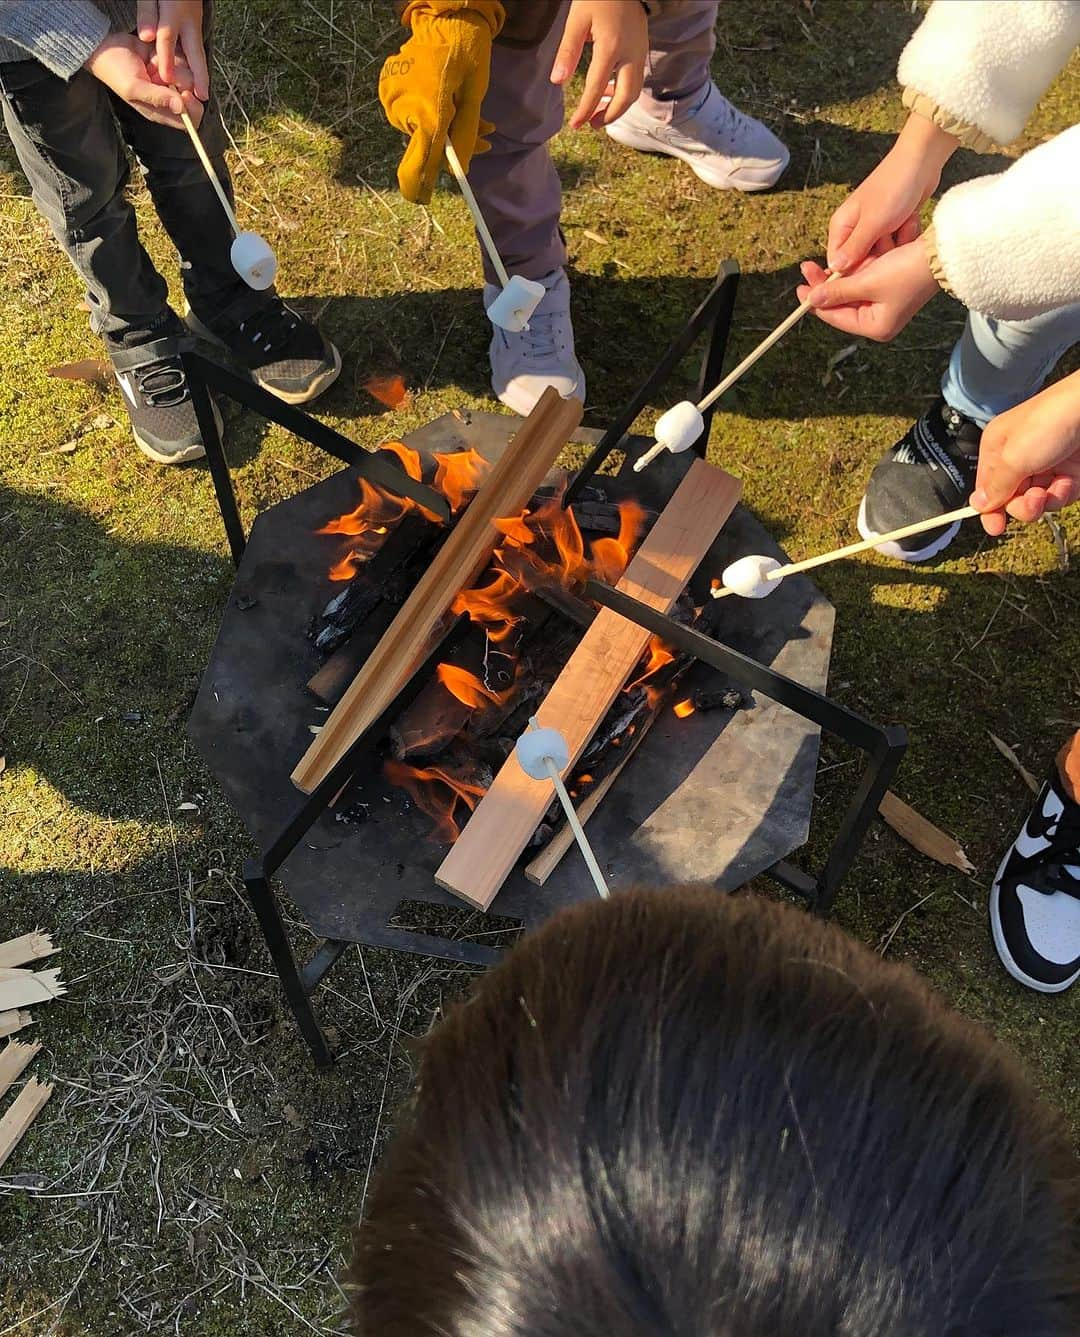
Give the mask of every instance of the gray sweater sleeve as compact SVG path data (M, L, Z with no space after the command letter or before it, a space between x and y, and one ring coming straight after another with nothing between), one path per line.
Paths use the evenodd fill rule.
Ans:
M4 0L0 5L0 38L4 38L62 78L69 79L79 70L109 32L111 26L108 17L92 0Z

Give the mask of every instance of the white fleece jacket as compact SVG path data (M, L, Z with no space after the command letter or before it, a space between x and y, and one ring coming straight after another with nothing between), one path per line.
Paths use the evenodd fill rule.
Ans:
M1080 299L1080 127L1073 127L1027 154L1002 174L970 180L945 193L937 207L929 240L934 270L942 284L970 308L999 318L1022 319ZM927 116L972 147L986 149L1018 137L1037 103L1080 40L1080 0L936 0L900 57L898 73L907 107Z

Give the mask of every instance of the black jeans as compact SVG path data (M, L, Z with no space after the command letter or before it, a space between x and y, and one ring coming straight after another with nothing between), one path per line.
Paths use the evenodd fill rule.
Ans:
M205 322L246 289L229 262L232 230L186 133L147 121L84 69L66 83L35 60L0 63L4 121L37 206L87 286L93 330L118 339L129 331L153 330L168 319L168 288L139 240L134 210L123 192L129 178L128 148L135 153L159 217L180 255L185 294L195 314ZM224 160L225 134L215 100L211 97L200 128L202 140L231 199L231 188Z

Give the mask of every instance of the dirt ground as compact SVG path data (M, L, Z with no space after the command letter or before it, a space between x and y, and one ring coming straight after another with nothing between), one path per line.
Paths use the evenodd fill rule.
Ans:
M131 446L117 388L49 378L49 367L101 355L80 305L81 290L32 205L7 140L0 139L0 756L0 939L40 926L57 934L69 996L38 1013L39 1073L55 1077L57 1093L0 1182L0 1335L173 1333L203 1337L334 1332L341 1297L335 1280L408 1074L407 1047L468 984L465 973L372 950L350 954L318 999L342 1057L332 1074L316 1077L289 1018L237 878L251 845L186 738L184 725L230 586L230 566L206 468L155 469ZM1048 999L1015 988L997 964L984 922L987 885L1031 795L988 736L1003 738L1036 776L1080 716L1080 592L1065 553L1080 537L1080 517L1066 515L1056 538L1043 524L992 543L970 529L942 563L913 571L870 557L822 570L819 584L838 608L830 691L880 721L904 723L912 739L896 790L959 840L977 868L972 877L936 867L876 827L840 900L837 918L858 937L914 967L1023 1054L1040 1086L1080 1132L1080 992ZM478 260L464 204L448 184L427 211L404 203L393 188L398 137L384 125L375 96L377 69L396 37L388 6L368 0L221 0L216 76L236 148L231 156L243 221L269 235L281 259L281 291L322 322L344 353L345 373L317 408L322 418L369 448L453 408L490 407ZM777 190L756 198L711 191L676 162L633 155L600 135L563 133L553 146L563 179L579 353L590 378L589 424L604 424L706 289L720 259L733 255L743 269L732 356L743 354L790 309L798 259L820 252L830 212L882 154L903 119L892 71L919 13L897 0L727 0L714 66L720 88L784 137L793 159ZM849 341L807 320L726 399L713 431L712 456L744 479L746 500L794 557L850 541L860 492L876 459L931 400L964 313L941 296L890 346L860 344L837 363ZM246 518L332 470L326 457L234 408L227 413L228 442ZM826 746L808 863L819 857L855 774L849 756ZM1020 149L1073 122L1080 104L1076 61L1046 97ZM148 247L178 293L176 263L142 187L132 192ZM413 393L408 407L388 413L363 387L370 374L400 370ZM958 154L947 180L1001 168L1005 158ZM643 426L693 385L689 359Z

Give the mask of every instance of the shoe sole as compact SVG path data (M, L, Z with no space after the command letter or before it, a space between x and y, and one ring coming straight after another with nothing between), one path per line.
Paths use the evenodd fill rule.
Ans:
M204 458L206 453L204 446L200 441L178 452L166 454L139 435L138 431L132 425L132 434L138 448L147 458L160 465L168 466L181 464ZM211 399L211 405L219 436L223 433L223 421L217 405Z
M617 122L606 128L608 134L615 142L638 151L663 156L670 156L686 162L697 177L714 189L735 189L743 193L752 193L773 188L791 161L787 152L775 175L766 180L741 183L734 174L720 174L702 165L695 154L668 145L630 127L619 127Z
M332 365L316 377L305 390L296 392L285 391L262 380L257 372L246 369L250 378L263 389L285 403L294 406L311 402L322 394L337 380L342 368L342 359L339 349L331 342L327 340L332 357ZM208 343L229 352L228 345L195 317L189 307L184 313L184 321L193 334Z
M988 907L992 936L995 948L1003 966L1011 977L1029 989L1046 994L1054 994L1066 991L1080 978L1080 971L1062 983L1052 984L1036 980L1021 969L1012 956L1006 944L1000 920L1000 881L1011 851L1006 852L998 868L991 890Z
M499 392L492 381L492 391L500 402L523 418L529 416L537 401L530 403L524 399L517 400L506 391ZM584 401L585 395L585 384L584 373L581 374L573 387L564 398L576 397Z
M890 541L877 545L875 550L884 555L909 564L914 564L929 560L938 555L950 545L960 531L961 522L957 521L948 526L944 533L925 548L913 551L904 548L898 543ZM857 520L857 529L862 538L870 542L879 537L878 533L870 529L866 520L866 499L865 494L860 504Z

